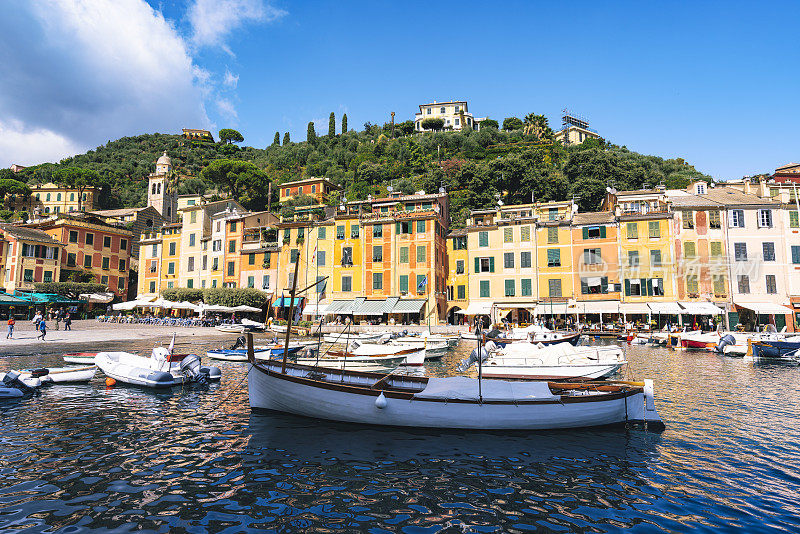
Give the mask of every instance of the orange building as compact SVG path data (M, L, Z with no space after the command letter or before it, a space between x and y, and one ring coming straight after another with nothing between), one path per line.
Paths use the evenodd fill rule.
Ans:
M0 224L0 272L3 289L8 293L12 293L17 290L32 291L36 282L50 282L59 280L63 244L44 232L36 229L5 224Z
M280 184L279 199L281 203L292 198L303 195L314 197L320 204L324 203L325 199L330 193L341 190L341 187L335 184L326 178L310 178L301 180Z
M610 314L621 313L619 308L621 289L619 270L618 224L613 212L576 213L572 220L572 243L573 264L575 268L574 281L576 292L576 309L570 312L581 314Z

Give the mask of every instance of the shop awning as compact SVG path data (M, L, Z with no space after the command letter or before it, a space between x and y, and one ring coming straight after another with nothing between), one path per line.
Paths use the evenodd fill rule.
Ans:
M572 314L577 313L575 309L568 311L566 302L559 302L555 303L539 303L534 309L534 315L555 315Z
M492 302L470 302L467 308L458 313L465 315L487 315L490 313L492 306Z
M291 297L279 297L273 305L273 307L289 307L291 304ZM304 298L305 297L295 297L294 302L294 306L299 307L300 306Z
M720 315L725 312L717 306L709 302L679 302L679 305L684 309L682 313L694 315Z
M103 292L101 293L85 293L79 295L79 299L91 303L101 303L106 304L112 301L115 297L114 293L108 292Z
M28 301L3 293L0 296L0 306L28 305L30 304Z
M330 303L325 311L326 315L333 314L346 313L350 312L343 312L343 310L348 309L352 309L352 300L335 300Z
M651 311L647 303L620 303L620 312L629 315L633 315L638 314L647 315L651 313Z
M786 306L778 304L765 302L753 303L734 302L735 304L740 307L751 310L759 314L766 315L771 315L775 314L780 315L790 314L794 313L792 309Z
M672 315L678 315L684 312L677 302L652 302L647 304L653 314Z
M582 302L577 302L570 312L580 314L584 313L591 314L613 314L620 313L620 303L617 301L586 301Z
M384 298L379 300L366 300L361 303L358 308L353 311L353 315L374 316L381 316L385 313L390 313L387 309L387 302Z
M330 304L326 304L308 303L303 310L302 315L323 316L327 314Z
M401 299L397 301L390 313L394 314L409 313L420 313L422 308L425 304L425 299Z

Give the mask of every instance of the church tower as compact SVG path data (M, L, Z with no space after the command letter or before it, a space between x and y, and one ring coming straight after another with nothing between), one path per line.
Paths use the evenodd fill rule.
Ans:
M148 180L148 206L153 206L168 222L172 222L176 219L177 199L175 192L170 189L170 174L172 170L172 165L171 160L164 150L163 155L156 161L156 172L149 175Z

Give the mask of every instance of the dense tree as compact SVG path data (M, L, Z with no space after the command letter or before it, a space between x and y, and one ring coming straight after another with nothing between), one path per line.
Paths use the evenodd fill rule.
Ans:
M213 162L201 171L201 178L207 182L214 184L223 191L229 194L246 208L256 210L263 210L267 204L267 193L270 181L266 173L251 162L237 160L221 159Z
M219 136L220 142L226 144L230 144L236 142L243 142L244 138L241 133L236 130L228 128L219 130Z
M0 201L8 194L19 195L26 197L30 195L31 191L27 184L13 178L7 178L5 174L0 174ZM13 173L9 170L9 172L13 177ZM4 171L9 169L2 169Z
M519 130L523 128L523 121L516 117L509 117L504 119L503 124L503 129L507 131Z
M549 126L547 118L543 115L528 113L524 120L524 131L525 135L531 135L542 141L551 141L553 138L553 131Z
M78 210L82 211L83 194L86 188L94 186L100 186L98 173L92 170L76 167L67 167L58 170L53 173L53 178L56 183L65 187L78 190Z
M342 121L342 134L347 133L348 130L347 129L348 126L347 121L347 115L345 114L343 114Z
M317 137L315 131L315 126L313 121L312 121L308 123L307 130L307 142L312 145L316 143L317 139Z
M290 134L288 131L284 134L283 139L283 145L285 146L289 144L290 142Z
M438 131L443 129L444 125L444 120L440 118L427 118L423 120L421 125L423 129L428 130Z
M73 282L40 282L34 283L34 287L37 292L51 294L55 294L73 299L77 299L80 294L91 293L97 293L109 291L107 285L95 283Z
M498 129L499 125L497 121L492 119L487 118L480 122L480 127L483 128L493 128Z
M280 144L280 135L276 130L272 146L279 146Z
M331 138L335 137L335 129L336 125L335 116L334 112L331 112L329 118L329 120L328 137Z

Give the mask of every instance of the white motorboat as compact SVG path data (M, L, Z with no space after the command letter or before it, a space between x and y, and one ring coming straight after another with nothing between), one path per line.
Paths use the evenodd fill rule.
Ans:
M241 324L222 324L215 326L215 329L221 332L241 334L245 332L246 328Z
M526 379L531 380L570 380L574 379L593 380L606 378L615 374L627 363L622 349L618 346L587 346L575 347L566 342L554 345L528 344L512 344L503 349L492 351L490 341L487 345L489 356L482 366L483 375L492 378Z
M63 355L64 362L69 363L79 364L86 365L94 365L94 361L97 354L97 352L77 352L75 353L68 353Z
M382 343L383 344L367 343L362 343L355 341L348 346L349 353L358 356L389 356L404 355L405 359L399 364L409 366L422 366L426 357L426 347L413 347L406 344Z
M29 388L34 389L39 388L42 384L42 380L37 377L33 377L29 375L25 375L23 372L15 371L9 371L7 372L0 372L0 387L4 385L13 389L18 389L21 384L16 384L16 387L11 385L14 380Z
M418 335L410 334L401 335L393 338L393 340L399 343L409 343L413 344L422 343L427 343L431 346L436 347L441 344L445 345L447 349L454 348L458 343L461 337L435 334L430 334L426 332L423 332Z
M345 344L353 341L366 342L371 342L379 340L385 334L381 332L375 333L366 333L340 332L336 333L324 334L323 339L326 343L339 344Z
M171 354L169 350L163 347L156 347L149 358L126 352L99 352L95 359L95 363L104 374L120 382L128 384L156 388L170 387L175 385L220 380L222 371L216 367L201 367L200 358L192 354Z
M661 430L664 426L655 407L652 379L643 382L591 383L567 383L526 381L482 380L460 377L439 378L390 374L386 375L321 368L269 360L254 363L248 374L250 406L255 409L266 409L329 420L367 424L427 428L441 428L486 430L571 428L626 423L644 423L646 427Z
M35 378L40 380L42 384L50 383L55 384L88 382L95 376L97 368L93 365L88 366L76 367L43 368L19 371L22 378Z
M493 340L497 345L503 345L515 342L522 342L541 343L545 345L567 342L576 345L580 338L581 332L557 331L553 331L541 325L529 325L528 327L511 329L504 331L497 329L483 332L485 338ZM461 338L467 340L477 340L475 333L461 334Z

